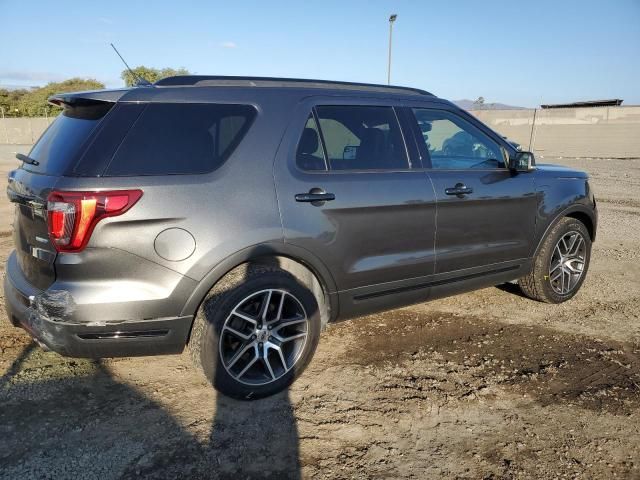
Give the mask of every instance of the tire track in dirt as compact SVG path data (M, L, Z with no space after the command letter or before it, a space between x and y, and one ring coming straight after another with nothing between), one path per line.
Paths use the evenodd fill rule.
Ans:
M544 327L501 323L495 320L442 312L419 313L402 310L395 314L393 322L379 323L379 319L370 316L370 321L353 322L357 340L344 353L345 361L366 365L410 364L425 361L435 363L438 374L405 376L395 383L380 385L384 389L407 389L407 398L426 398L431 395L462 397L488 394L497 386L532 396L543 406L563 401L585 408L624 414L640 406L640 346L632 344L563 333Z

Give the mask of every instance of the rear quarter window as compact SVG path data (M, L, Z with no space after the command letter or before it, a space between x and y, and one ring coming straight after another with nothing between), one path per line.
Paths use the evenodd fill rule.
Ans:
M237 147L248 130L256 114L255 108L245 105L204 104L148 104L127 134L105 172L105 176L123 176L207 173L213 171L225 162Z

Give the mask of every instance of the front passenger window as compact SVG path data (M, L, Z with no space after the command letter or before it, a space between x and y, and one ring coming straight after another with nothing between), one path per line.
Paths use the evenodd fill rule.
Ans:
M469 122L458 116L447 111L427 109L413 109L417 121L434 169L489 169L506 167L502 152L498 144Z

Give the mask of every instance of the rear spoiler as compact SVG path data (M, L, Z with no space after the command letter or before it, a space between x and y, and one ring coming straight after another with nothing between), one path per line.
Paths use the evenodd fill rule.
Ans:
M55 94L47 99L50 104L62 107L67 106L74 106L89 105L101 102L115 103L122 97L132 89L127 88L122 89L106 90L101 90L78 92L65 93Z

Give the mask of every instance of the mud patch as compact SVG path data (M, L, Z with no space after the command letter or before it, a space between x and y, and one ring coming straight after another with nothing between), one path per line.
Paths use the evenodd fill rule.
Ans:
M402 365L427 359L436 363L443 375L410 375L405 378L402 389L437 392L464 397L490 393L495 386L507 387L525 395L530 395L544 406L561 401L591 409L616 413L626 413L640 406L640 346L576 335L568 335L549 328L507 324L466 315L437 312L425 314L401 310L395 313L393 319L375 316L353 322L354 334L358 340L345 353L345 361L362 365L388 366L392 364ZM447 380L447 373L456 381Z

